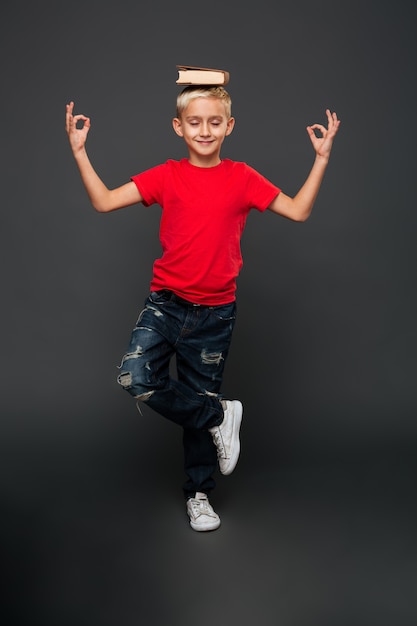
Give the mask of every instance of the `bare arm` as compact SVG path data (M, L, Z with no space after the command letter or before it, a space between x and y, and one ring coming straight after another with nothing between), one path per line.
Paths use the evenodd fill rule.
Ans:
M90 161L85 148L85 144L90 127L90 119L82 114L73 116L73 111L74 103L70 102L66 107L66 130L75 161L76 161L82 180L92 205L99 212L108 212L141 202L142 198L135 184L131 181L121 186L111 190L107 188L94 169ZM77 128L77 124L80 120L84 123L82 128Z
M302 187L293 198L281 192L273 201L268 208L275 213L295 221L305 221L310 215L320 188L329 160L334 138L339 128L340 124L336 114L326 110L328 121L328 129L322 125L316 124L306 127L316 153L316 157L310 173ZM315 130L317 130L321 133L321 137L316 137Z

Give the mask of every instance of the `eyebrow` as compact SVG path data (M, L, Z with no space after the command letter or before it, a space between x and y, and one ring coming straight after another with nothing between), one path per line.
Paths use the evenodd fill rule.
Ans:
M185 118L187 121L196 120L201 120L202 118L201 116L193 115L192 116L188 116ZM213 115L213 116L208 117L209 121L216 120L222 120L224 116L220 115Z

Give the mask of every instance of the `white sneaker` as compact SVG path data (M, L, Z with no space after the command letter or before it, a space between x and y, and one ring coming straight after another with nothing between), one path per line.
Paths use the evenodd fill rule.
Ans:
M243 407L240 401L236 400L221 401L224 409L224 418L222 423L218 426L208 429L213 436L213 440L217 448L219 467L222 474L227 475L232 473L237 463L240 452L240 447L239 432L241 424L243 411Z
M190 524L193 529L197 531L209 531L217 529L220 525L220 518L214 511L210 504L207 496L205 493L197 492L194 498L189 498L187 501L187 510L190 520Z

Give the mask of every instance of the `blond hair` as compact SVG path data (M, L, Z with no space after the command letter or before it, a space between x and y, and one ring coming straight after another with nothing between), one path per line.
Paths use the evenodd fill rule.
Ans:
M216 98L222 101L225 107L227 117L231 118L231 98L228 92L222 86L197 86L193 85L185 87L183 90L177 97L176 112L177 117L179 118L190 102L192 100L199 97L210 98Z

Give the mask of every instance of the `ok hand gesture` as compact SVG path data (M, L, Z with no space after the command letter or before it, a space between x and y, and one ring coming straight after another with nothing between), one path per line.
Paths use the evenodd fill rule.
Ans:
M70 103L66 105L66 130L72 150L74 154L83 149L86 141L88 132L90 128L90 120L91 119L81 114L73 116L73 112L74 102L71 101ZM77 122L81 120L84 122L82 128L77 128Z
M314 124L306 128L317 155L328 159L331 151L334 138L339 128L340 123L335 112L331 113L327 108L326 113L328 120L328 128L320 124ZM318 137L314 130L318 130L322 136Z

